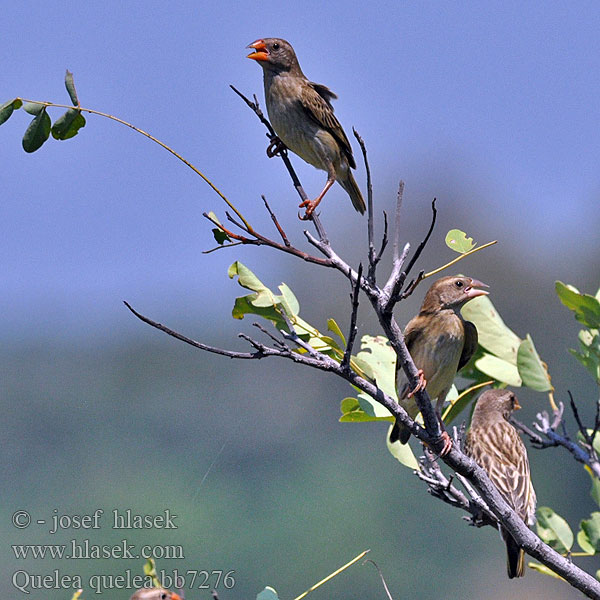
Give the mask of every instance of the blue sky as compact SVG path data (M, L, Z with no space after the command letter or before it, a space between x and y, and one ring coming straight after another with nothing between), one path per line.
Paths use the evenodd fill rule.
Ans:
M262 69L246 58L245 46L259 37L282 36L294 45L304 72L340 96L334 109L349 135L354 125L368 144L377 210L393 214L398 179L406 180L402 239L417 244L430 224L430 199L438 197L438 225L419 267L430 270L454 257L443 241L447 229L463 228L480 243L498 238L499 244L466 260L463 271L491 285L492 299L508 324L523 337L529 331L549 365L559 398L566 399L566 388L584 401L596 397L591 380L567 354L579 327L553 294L555 278L595 293L598 286L598 230L600 225L600 4L595 2L5 2L2 9L0 103L16 96L65 103L69 100L63 84L65 69L73 71L82 106L114 114L157 136L201 169L262 232L275 233L259 197L265 193L293 242L304 246L298 201L279 160L268 160L263 126L228 87L232 84L262 101ZM349 391L340 383L327 389L322 378L268 365L233 365L183 349L136 321L121 304L126 299L144 313L202 341L243 348L235 335L251 326L229 318L238 287L226 277L227 267L238 258L252 268L271 287L288 282L299 298L305 319L324 329L325 317L333 316L344 326L348 311L348 282L330 273L263 249L233 249L204 255L215 244L202 212L213 210L223 219L224 207L218 197L191 171L150 141L105 118L87 116L87 125L74 140L50 141L34 155L25 155L20 140L31 117L21 110L0 128L0 341L6 351L5 378L11 385L4 423L15 454L14 479L6 487L20 500L59 505L95 491L114 501L104 483L156 469L149 456L164 461L169 486L181 480L184 497L197 483L188 481L189 470L211 465L222 439L229 446L213 472L241 493L226 493L242 504L261 458L283 472L288 486L285 455L311 482L292 496L305 502L314 482L338 477L354 460L368 482L357 486L352 474L341 475L356 513L332 517L330 544L354 535L364 509L354 494L366 486L370 502L378 499L396 523L397 481L386 476L390 495L373 499L371 470L385 473L378 431L339 430L337 403ZM366 220L353 211L340 186L334 186L321 204L321 218L335 247L353 265L365 259ZM271 495L268 502L259 478L248 491L262 501L219 512L227 526L216 525L209 551L231 552L221 533L226 529L237 547L229 516L259 507L257 527L239 528L252 543L249 559L235 559L250 567L269 552L255 552L254 536L270 528ZM540 483L539 496L562 510L579 510L571 498L587 502L587 476L568 463L564 471L586 479L581 495L577 484ZM505 584L500 548L478 574L478 598ZM305 451L326 452L320 444L334 443L331 474L313 476ZM321 191L326 175L292 158L309 196ZM417 553L407 575L389 558L388 572L396 590L428 557ZM328 571L319 554L297 544L318 566L297 594ZM415 313L422 288L397 310L402 325ZM339 510L339 497L312 500L320 515ZM376 322L364 310L359 315L360 333L379 333ZM56 457L66 484L38 457ZM248 445L239 444L235 431L248 421ZM341 437L338 444L314 432L327 427ZM321 548L336 568L339 549ZM546 402L539 393L527 409L533 413ZM406 500L425 507L421 489ZM464 554L460 573L471 570L471 554ZM541 576L529 575L524 584L538 588ZM397 532L385 529L393 548L399 544ZM564 598L566 587L539 596ZM556 454L534 453L538 465ZM428 530L437 544L447 531ZM364 170L359 159L358 182L364 188ZM31 374L23 376L15 365L26 365ZM210 446L198 456L198 442ZM102 355L101 341L113 350Z
M10 2L3 8L2 101L18 96L65 103L64 69L73 70L82 105L115 114L156 135L201 168L244 212L266 228L270 225L259 200L264 192L288 227L300 233L293 192L280 164L265 158L263 129L228 87L230 83L262 99L262 71L245 57L245 45L261 36L285 36L295 47L305 74L337 92L336 112L347 131L354 125L367 141L374 177L377 207L391 210L399 177L407 182L407 210L415 228L426 228L430 198L437 195L441 213L481 241L497 238L503 243L502 255L557 277L568 264L574 284L586 280L576 267L584 257L597 256L598 198L600 191L600 69L600 7L594 2L388 2L370 6L356 2L251 3L155 2ZM33 156L24 154L19 141L30 117L21 111L0 129L2 250L0 264L3 291L0 309L12 317L2 325L4 334L67 330L100 323L106 314L121 315L120 299L143 298L147 306L185 305L185 295L200 301L208 285L217 298L232 296L224 277L225 268L240 255L225 252L204 256L201 251L212 246L210 230L201 215L206 209L224 213L217 197L189 170L147 140L114 123L93 116L77 138L66 142L50 142ZM361 218L352 212L341 189L335 186L321 208L325 225L344 250L345 240L364 235ZM309 193L316 195L325 176L297 159L295 163ZM278 256L262 270L273 270L276 284L286 277L277 272ZM363 170L357 174L364 188Z

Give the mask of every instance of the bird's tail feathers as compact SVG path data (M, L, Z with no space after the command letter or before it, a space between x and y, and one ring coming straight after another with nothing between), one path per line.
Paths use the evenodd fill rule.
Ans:
M524 551L507 532L503 531L502 536L505 540L507 552L507 572L509 578L523 577L525 573L525 555Z
M407 443L410 438L411 433L410 430L398 421L396 421L390 433L389 440L392 443L399 441L403 445Z
M350 170L348 169L345 179L338 179L340 184L348 194L355 209L362 214L364 214L366 210L366 206L361 191Z

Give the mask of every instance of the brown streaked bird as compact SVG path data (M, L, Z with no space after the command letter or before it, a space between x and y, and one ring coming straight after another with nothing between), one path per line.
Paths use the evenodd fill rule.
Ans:
M248 45L255 51L247 56L256 61L263 69L266 107L272 125L277 135L287 148L318 169L326 171L328 176L324 189L315 200L302 202L299 207L306 207L305 219L310 216L335 181L339 183L349 195L355 209L362 214L366 208L361 192L351 172L356 166L349 140L336 117L331 102L338 97L326 86L309 81L302 71L293 48L287 41L277 38L262 38ZM273 156L272 147L277 144L272 143L267 150L268 156Z
M517 431L508 420L512 412L521 408L514 393L505 389L494 389L484 392L478 399L465 442L465 453L474 459L487 473L504 499L528 526L535 524L536 496L530 476L530 468L526 449ZM522 577L525 572L524 550L520 548L507 531L500 527L500 532L506 544L507 552L507 570L509 578Z
M412 389L401 366L397 364L396 387L399 402L413 420L420 412L414 398L414 393L425 388L432 400L437 399L435 410L443 430L443 425L441 419L441 409L458 370L466 365L477 349L478 337L475 325L463 319L460 310L465 303L474 298L489 293L478 288L487 286L474 278L458 276L448 276L439 279L432 285L426 294L419 314L408 323L404 331L405 342L416 366L419 370L420 381L416 387ZM404 445L410 437L410 431L397 420L390 434L390 442L399 441ZM445 455L451 449L452 443L447 433L443 431L444 445L441 455Z
M130 600L182 600L180 596L174 592L172 592L163 588L143 588L136 591L130 598Z

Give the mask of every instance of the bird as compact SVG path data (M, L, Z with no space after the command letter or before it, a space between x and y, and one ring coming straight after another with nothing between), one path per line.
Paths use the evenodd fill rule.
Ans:
M254 51L246 57L256 61L263 69L266 108L273 128L279 139L286 147L316 168L327 172L327 181L322 191L315 200L305 200L299 206L306 209L305 219L311 215L336 180L348 194L355 209L362 214L366 211L364 199L351 171L356 165L350 143L334 112L331 102L338 96L324 85L309 81L301 69L294 50L290 43L280 38L261 38L248 45ZM267 154L272 157L281 149L275 139L267 148Z
M174 592L172 592L163 588L141 588L134 593L130 598L130 600L182 600L180 596Z
M452 446L451 439L445 431L441 419L441 409L458 370L467 364L477 349L478 341L477 329L473 323L464 320L460 312L463 305L475 297L489 294L480 288L489 286L473 278L462 276L446 276L435 281L427 291L418 315L410 320L403 333L406 346L418 370L419 382L413 390L400 364L396 365L396 389L399 402L412 419L420 412L413 395L418 391L425 389L432 400L437 399L435 410L443 430L444 446L440 455L446 455ZM410 430L397 420L390 434L390 442L400 441L404 445L410 437Z
M473 414L470 428L465 438L465 453L472 458L484 469L504 499L528 526L535 524L536 496L531 479L527 451L516 429L508 420L512 412L521 408L515 393L506 389L492 389L484 392L478 399ZM500 533L506 544L507 554L507 570L509 578L522 577L525 572L524 550L520 548L510 534L500 526Z

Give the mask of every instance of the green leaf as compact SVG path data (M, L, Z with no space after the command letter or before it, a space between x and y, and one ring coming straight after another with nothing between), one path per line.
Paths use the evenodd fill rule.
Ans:
M23 105L23 109L28 113L35 116L47 108L45 105L41 103L28 102Z
M230 242L232 241L228 234L221 229L217 227L212 229L213 236L215 240L219 245L223 245L226 242ZM208 216L211 221L220 225L220 222L216 215L213 211L209 211Z
M557 281L555 284L556 292L564 305L575 313L576 319L588 327L594 329L600 328L600 300L594 296L580 293L575 287Z
M546 368L542 362L534 346L531 336L527 334L526 339L522 341L518 349L517 362L518 371L524 385L536 391L543 392L551 391L553 388Z
M9 119L13 112L15 110L19 109L22 105L22 101L18 99L14 99L5 103L0 106L0 126Z
M271 307L276 306L277 302L274 294L255 276L253 272L240 262L238 260L229 267L228 274L230 278L234 278L237 274L239 285L245 288L256 292L256 294L245 297L250 299L251 304L255 307Z
M562 577L557 574L548 567L542 564L530 562L529 561L528 566L532 569L541 573L563 581L566 581Z
M393 422L394 419L387 410L385 416L375 416L373 405L362 398L349 397L342 400L340 407L342 415L338 421L346 423L373 422L382 421Z
M409 444L402 444L398 441L393 443L390 442L390 435L393 424L388 430L386 436L386 442L389 452L402 464L413 470L418 470L419 468L418 462Z
M600 552L600 512L591 512L590 519L582 520L580 525L582 531L585 536L585 540L596 552Z
M151 577L154 587L161 587L162 585L158 577L156 570L155 560L152 558L148 558L146 563L144 565L143 569L145 575Z
M396 355L388 340L383 336L376 336L364 335L361 339L361 350L356 356L365 366L364 370L368 377L373 380L382 391L393 398L397 398L396 391Z
M80 111L72 109L71 108L56 120L51 130L53 137L58 140L64 140L72 138L78 133L79 129L85 126L86 121Z
M271 587L267 586L266 588L257 595L256 600L279 600L279 598L276 591Z
M591 544L585 533L580 529L577 534L577 542L581 549L585 552L589 554L595 554L596 550Z
M51 126L51 121L44 107L41 112L32 120L25 133L22 142L23 149L27 152L31 153L39 149L48 138L50 134Z
M482 388L474 390L471 388L464 390L459 394L454 385L453 385L446 399L451 402L443 414L443 422L448 425L473 401L475 397L472 393Z
M461 254L465 254L477 245L473 242L473 238L468 238L463 231L456 229L452 229L446 234L445 242L449 248Z
M79 101L77 95L72 72L66 69L65 80L65 86L68 92L72 102L74 106L79 106Z
M578 337L580 345L580 352L570 348L569 351L589 372L600 386L600 335L597 329L585 330L580 330Z
M564 554L570 551L574 541L574 537L570 527L567 522L550 507L539 507L537 511L538 520L536 525L538 536L546 543L559 553Z
M299 303L296 297L293 293L291 289L285 283L281 283L278 287L281 292L281 300L283 304L287 314L291 316L298 316L300 309Z
M592 481L592 486L590 490L590 494L592 498L596 503L596 504L600 506L600 482L594 475L590 474Z
M474 323L478 332L478 341L480 346L496 356L514 365L517 365L517 353L521 340L513 331L506 326L488 296L480 296L470 301L462 308L461 313L465 319Z
M490 354L484 353L483 356L475 361L475 367L487 376L499 381L515 387L520 387L522 383L517 367L507 361Z
M332 318L327 319L328 330L330 331L337 335L342 341L344 345L344 347L347 343L345 337L336 321Z

